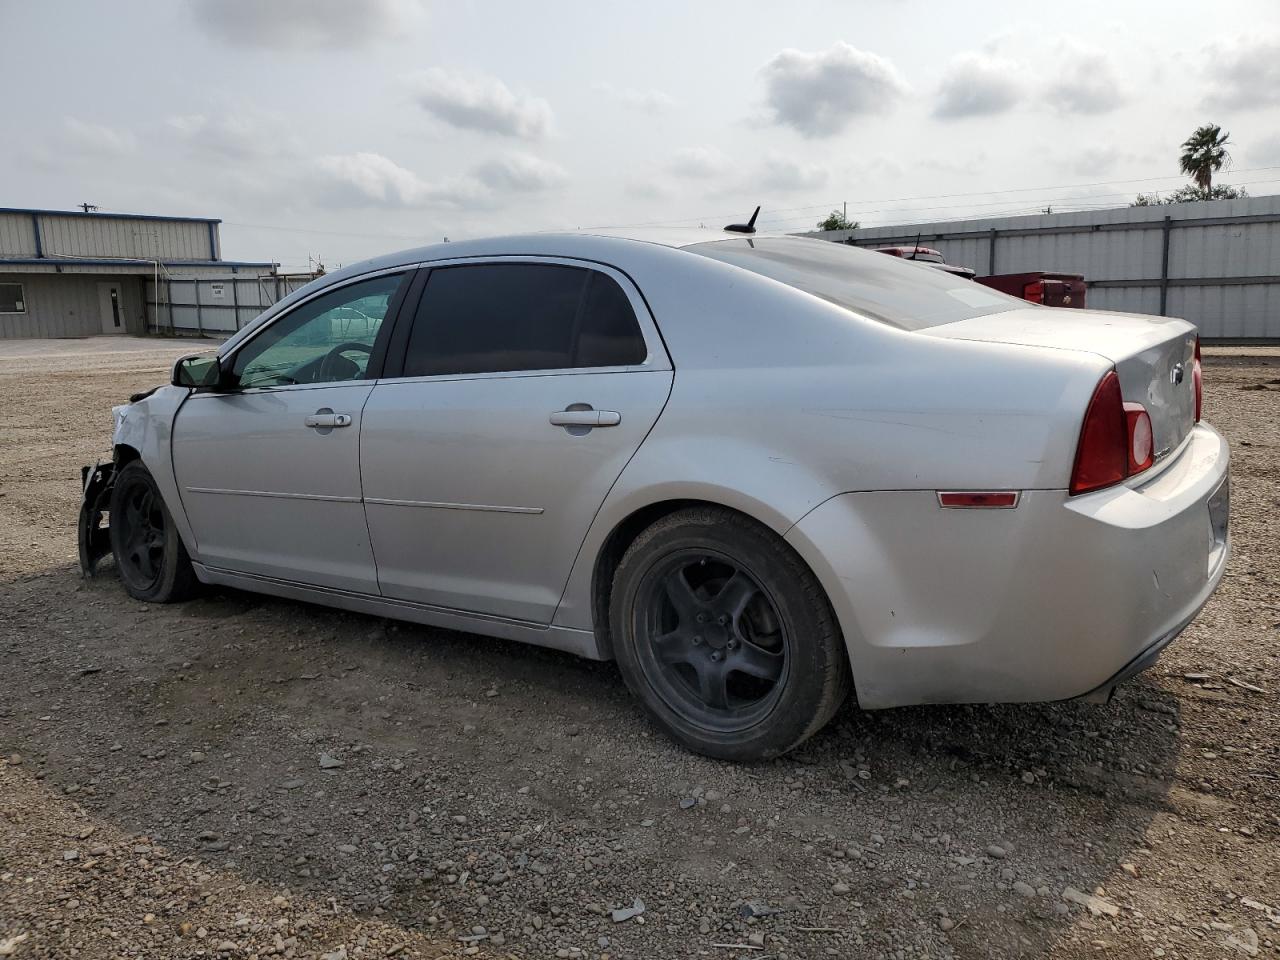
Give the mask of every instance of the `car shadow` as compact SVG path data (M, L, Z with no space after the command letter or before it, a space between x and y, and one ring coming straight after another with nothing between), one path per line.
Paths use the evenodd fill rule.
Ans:
M1114 919L1062 900L1068 887L1122 908L1124 884L1143 864L1152 819L1167 806L1180 747L1178 700L1142 677L1122 687L1111 703L945 706L864 713L849 703L826 729L788 756L762 764L734 765L691 755L659 735L632 700L613 665L504 641L417 626L228 590L164 608L129 600L108 568L89 582L64 567L0 587L6 676L0 716L6 751L22 753L40 777L100 819L245 878L385 915L408 928L502 930L508 948L541 957L567 943L610 937L614 956L677 955L759 929L784 939L791 957L918 949L941 956L1025 956L1068 942L1115 939ZM638 895L649 905L651 925L615 924L588 906L629 904ZM742 902L767 902L786 912L747 921Z

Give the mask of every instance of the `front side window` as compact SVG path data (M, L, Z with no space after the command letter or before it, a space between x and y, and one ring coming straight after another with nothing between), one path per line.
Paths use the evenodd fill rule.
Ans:
M403 376L427 376L635 365L644 362L648 352L631 304L617 282L599 271L569 266L529 263L485 263L432 269L416 313L406 352Z
M392 300L404 279L404 274L377 277L345 286L306 302L265 329L236 354L232 369L234 381L241 388L336 382L364 378L375 342Z
M687 251L728 263L788 285L869 318L906 330L916 330L1028 306L1025 302L924 264L908 262L893 256L825 241L797 238L725 239L686 246Z
M23 288L21 283L0 283L0 314L21 314L26 312L26 307Z

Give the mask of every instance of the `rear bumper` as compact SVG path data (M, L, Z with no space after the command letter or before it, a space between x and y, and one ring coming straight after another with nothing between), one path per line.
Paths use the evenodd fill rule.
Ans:
M1210 426L1198 425L1175 460L1149 481L1070 498L1065 491L1024 491L1017 508L1005 510L951 510L939 508L933 491L895 491L846 494L823 503L786 535L823 582L843 628L860 703L868 708L939 702L1018 702L1060 700L1101 692L1146 668L1206 603L1224 573L1229 550L1227 443Z

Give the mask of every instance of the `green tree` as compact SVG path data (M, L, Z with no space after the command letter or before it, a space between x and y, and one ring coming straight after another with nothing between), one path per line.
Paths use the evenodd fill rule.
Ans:
M1190 177L1203 193L1203 199L1212 199L1212 175L1221 170L1225 164L1229 167L1231 159L1226 147L1230 134L1223 132L1217 124L1206 124L1197 128L1191 136L1183 143L1180 164L1181 171Z
M850 221L841 210L837 210L832 211L825 219L817 224L817 228L821 230L853 230L858 228L859 224L857 221Z
M1208 197L1198 186L1186 185L1163 196L1156 192L1148 194L1140 194L1129 206L1147 206L1173 204L1203 200L1234 199L1242 199L1250 196L1245 189L1223 184L1211 186Z

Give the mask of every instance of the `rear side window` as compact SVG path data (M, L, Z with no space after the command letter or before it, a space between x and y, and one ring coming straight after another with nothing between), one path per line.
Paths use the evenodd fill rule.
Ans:
M613 279L594 270L550 264L493 263L433 268L414 318L406 352L404 377L633 365L643 362L647 354L643 337L626 295Z
M794 238L763 238L715 241L688 245L687 251L738 266L816 296L861 315L905 330L915 330L1027 306L1024 302L923 263L906 261L890 255L821 240Z

